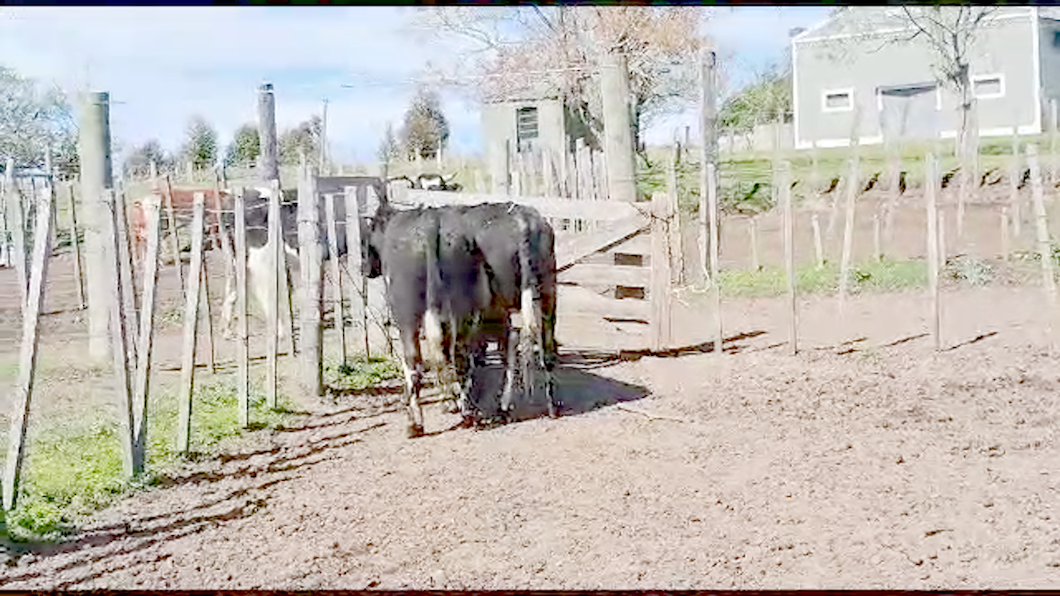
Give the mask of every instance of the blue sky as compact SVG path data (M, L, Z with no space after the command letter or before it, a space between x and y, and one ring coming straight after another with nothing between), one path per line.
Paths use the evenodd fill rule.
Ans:
M72 93L87 88L111 93L111 133L126 147L157 137L167 149L180 145L187 120L196 113L205 116L217 129L224 144L238 125L256 120L256 86L270 80L276 89L278 126L283 129L320 112L323 98L328 98L329 145L333 157L344 160L371 160L388 121L398 126L415 87L415 79L429 61L443 64L452 59L459 47L415 36L409 27L415 8L376 6L353 7L0 7L0 64L40 80L56 82ZM703 31L714 38L732 82L737 85L783 55L790 27L816 25L831 9L813 6L750 7L710 8ZM480 124L478 106L456 94L443 96L445 114L450 121L452 150L464 154L479 152ZM646 135L648 143L670 140L675 127L692 126L694 134L698 129L694 111L660 120Z

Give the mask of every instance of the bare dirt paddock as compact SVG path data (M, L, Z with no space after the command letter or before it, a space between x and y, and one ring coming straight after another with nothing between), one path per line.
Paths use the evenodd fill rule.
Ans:
M64 544L24 553L0 569L0 584L7 588L567 588L1038 588L1060 584L1060 527L1055 521L1060 465L1057 443L1060 361L1047 348L1040 289L994 287L946 294L944 320L948 351L935 355L925 332L922 294L866 295L853 300L841 325L833 298L808 299L802 306L802 354L786 356L782 300L729 302L725 314L732 352L720 357L690 349L679 355L623 362L569 354L559 380L571 412L557 420L535 418L490 430L447 430L455 420L433 403L426 410L429 437L407 441L396 395L343 397L283 431L255 433L227 457L191 463L177 477L106 510ZM678 343L695 347L709 335L709 315L693 302L700 315L678 308Z

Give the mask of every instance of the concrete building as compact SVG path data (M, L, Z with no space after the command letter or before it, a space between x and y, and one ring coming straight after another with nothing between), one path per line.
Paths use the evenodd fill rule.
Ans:
M854 133L861 144L877 144L892 136L906 139L955 138L959 126L958 95L940 83L933 65L936 55L908 21L901 6L857 6L837 11L826 21L792 38L794 135L796 148L848 146ZM976 45L971 52L970 69L981 136L1009 135L1015 125L1021 134L1039 134L1048 120L1044 108L1050 99L1060 99L1060 9L1044 6L999 6L982 25ZM855 127L854 114L860 114Z

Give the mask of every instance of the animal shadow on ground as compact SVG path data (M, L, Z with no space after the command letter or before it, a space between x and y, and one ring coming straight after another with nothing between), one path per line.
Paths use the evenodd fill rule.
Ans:
M647 350L610 352L598 351L566 351L560 354L560 363L554 371L555 396L559 404L559 416L583 414L605 406L642 399L650 393L648 388L605 377L588 371L604 368L624 361L635 361L646 356L674 358L690 354L706 353L713 350L713 341L699 344L657 351ZM474 392L472 398L480 412L486 418L500 416L500 400L504 382L504 368L498 364L475 369ZM531 396L526 391L518 392L513 398L513 411L508 418L515 422L547 415L546 393L539 387ZM741 340L764 335L765 331L751 331L726 338L725 352L740 352L742 347L731 344Z

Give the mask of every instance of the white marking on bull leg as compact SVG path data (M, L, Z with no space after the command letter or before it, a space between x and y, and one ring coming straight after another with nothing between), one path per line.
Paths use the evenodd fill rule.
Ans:
M429 307L423 318L425 348L424 355L426 360L433 366L442 365L446 362L443 345L443 332L440 319L438 313Z
M509 322L505 327L504 333L505 359L505 383L502 396L501 408L503 412L509 412L511 408L511 403L513 395L515 380L515 373L517 362L517 353L519 342L512 339L511 336L513 330Z
M406 412L408 421L407 436L412 439L423 434L423 417L422 406L419 401L419 391L421 383L422 375L416 375L417 371L409 367L406 356L402 354L400 359L405 378L407 396L406 407Z

